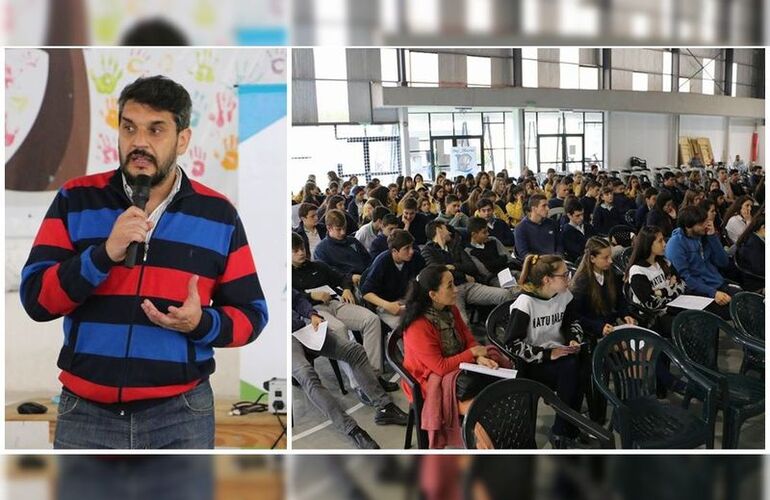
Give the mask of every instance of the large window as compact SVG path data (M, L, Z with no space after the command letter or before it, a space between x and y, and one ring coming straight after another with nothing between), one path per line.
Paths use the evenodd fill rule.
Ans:
M565 89L585 89L594 90L598 89L599 77L599 68L595 66L580 65L580 48L561 48L559 52L560 56L560 63L559 67L560 75L560 88Z
M603 133L604 117L602 112L533 111L525 113L524 126L525 162L529 169L536 172L544 172L550 168L560 171L585 171L593 162L603 168L603 154L604 146Z
M343 179L355 174L363 184L376 177L384 184L394 181L401 171L402 165L400 150L399 124L385 124L383 125L343 125L295 126L290 128L290 141L289 184L292 192L297 192L311 174L315 175L320 187L325 187L327 171L334 171Z
M349 121L348 94L347 71L346 53L345 49L333 48L313 48L315 83L316 90L319 122L341 123Z
M457 173L457 163L453 163L453 155L457 155L464 147L476 161L467 167L468 172L476 173L481 170L497 172L504 168L510 171L518 167L519 161L516 151L513 113L509 112L453 112L409 113L410 163L412 174L420 173L427 179L434 179L440 171Z
M538 55L538 48L522 48L522 83L523 87L538 88L538 63L537 59Z
M467 76L467 87L491 87L491 59L488 57L482 57L466 56Z
M437 87L439 82L438 61L438 54L432 53L410 51L407 53L408 59L408 80L411 86L418 87Z

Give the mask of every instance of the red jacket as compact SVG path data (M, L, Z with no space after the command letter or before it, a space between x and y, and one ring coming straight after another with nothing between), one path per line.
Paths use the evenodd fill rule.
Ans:
M469 348L478 345L469 328L463 320L456 306L452 306L456 327L465 345L465 350L453 356L446 358L442 355L438 329L424 316L416 320L404 331L404 367L420 384L424 398L429 374L434 373L442 377L459 368L460 362L474 363L474 357ZM413 399L408 387L402 381L402 386L409 401Z

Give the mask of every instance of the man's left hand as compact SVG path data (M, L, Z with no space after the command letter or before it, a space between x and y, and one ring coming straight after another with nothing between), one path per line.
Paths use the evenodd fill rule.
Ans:
M159 326L184 333L188 333L194 330L199 324L202 314L201 303L197 288L198 280L197 275L190 278L188 285L188 295L181 307L169 306L167 314L160 312L150 300L146 299L142 302L141 307L151 322Z

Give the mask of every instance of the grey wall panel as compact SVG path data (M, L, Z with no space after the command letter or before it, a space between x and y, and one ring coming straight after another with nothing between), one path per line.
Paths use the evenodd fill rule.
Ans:
M465 55L455 54L439 54L438 59L439 81L439 86L444 87L465 86L467 81L467 60Z
M292 84L292 123L297 125L304 124L316 124L318 120L316 93L314 81L308 80L299 80L293 79Z

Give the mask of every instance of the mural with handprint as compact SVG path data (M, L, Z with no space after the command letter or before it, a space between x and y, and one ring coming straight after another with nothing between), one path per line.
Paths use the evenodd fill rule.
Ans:
M62 147L66 149L78 135L85 146L80 160L67 162L82 173L92 173L117 167L119 160L117 146L119 92L138 77L162 74L182 84L190 93L193 105L191 116L192 146L179 162L190 176L230 196L237 192L236 172L239 167L238 143L239 101L236 88L241 85L285 83L285 49L256 49L212 50L131 48L127 49L59 49L53 50L11 49L6 52L6 163L33 129L41 124L39 117L44 95L54 89L71 89L59 94L59 105L81 103L80 108L72 108L73 123L62 128L61 119L50 121L48 134L60 134ZM10 189L56 189L60 186L53 179L66 180L66 176L55 175L63 161L58 158L34 184L22 166L28 162L20 162L18 179L20 184ZM63 73L48 67L51 52L71 69ZM70 99L65 96L73 94L72 79L87 89ZM37 143L29 152L39 155L44 151ZM68 62L73 58L81 60L81 70ZM59 81L63 74L69 75L70 83ZM54 124L59 125L61 132L56 131Z

